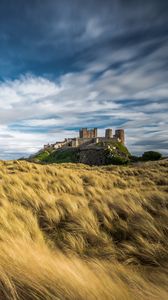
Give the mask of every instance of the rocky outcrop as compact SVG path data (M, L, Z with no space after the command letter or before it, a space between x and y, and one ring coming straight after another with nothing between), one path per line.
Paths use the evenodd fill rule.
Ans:
M102 165L106 164L105 158L106 160L106 158L104 154L104 149L81 149L79 152L79 162L82 163L90 165Z

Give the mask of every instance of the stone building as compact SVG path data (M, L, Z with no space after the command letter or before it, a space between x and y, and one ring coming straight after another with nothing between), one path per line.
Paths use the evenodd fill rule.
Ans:
M87 128L82 128L79 132L79 137L82 138L86 138L84 139L88 138L86 139L95 138L97 137L97 128L92 129L88 130Z
M46 149L51 146L56 149L63 148L72 148L81 147L79 148L88 147L97 147L96 144L101 143L105 144L107 142L112 142L112 141L116 142L120 141L123 145L125 142L125 134L124 129L119 129L115 130L115 134L113 136L113 132L111 128L109 128L105 130L105 134L103 137L99 137L97 128L92 129L88 130L87 128L83 128L79 130L79 137L73 138L68 138L63 141L57 142L55 144L49 145L50 144L44 145L45 150Z
M98 137L98 135L97 128L92 129L88 130L87 128L82 128L79 132L79 141L78 143L79 145L87 141L85 140L93 139L93 142L104 141L111 140L118 141L124 144L125 142L125 134L124 129L117 129L116 128L115 133L113 136L113 132L111 128L106 129L105 132L105 136L103 137Z

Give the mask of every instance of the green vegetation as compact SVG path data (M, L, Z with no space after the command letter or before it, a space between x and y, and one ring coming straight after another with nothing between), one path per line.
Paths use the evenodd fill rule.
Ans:
M111 148L111 152L112 150L114 154L120 153L121 154L126 155L124 156L129 156L131 155L126 146L119 142L115 142L114 141L110 142L100 142L95 145L98 147L100 147Z
M34 157L30 159L32 161L46 163L73 163L80 162L80 150L79 148L73 149L60 149L56 150L52 148L48 148L43 151L34 156ZM108 164L124 164L128 162L128 158L130 154L127 148L122 144L118 142L107 143L101 142L103 143L99 143L95 146L100 147L104 147L105 151L105 156L106 154L107 156L104 161ZM97 151L96 150L95 155L99 155L101 154ZM110 151L111 157L107 155L107 153L109 151ZM86 156L88 155L87 153ZM92 162L92 157L91 160Z
M47 163L67 163L71 162L73 163L77 162L78 155L77 151L76 151L73 149L55 150L51 149L49 150L51 151L45 150L37 154L30 159L31 161Z
M142 160L145 161L152 161L161 159L162 155L161 153L154 151L146 151L142 156Z
M108 145L104 152L105 154L105 161L107 165L111 164L116 165L123 165L128 163L129 161L130 154L127 148L122 144L118 142L119 143L117 143L110 145L108 143Z
M119 142L116 142L115 144L116 148L120 151L121 154L123 154L128 157L131 156L131 155L126 146Z
M142 161L142 158L138 156L132 155L129 157L131 162L137 162Z
M111 164L116 165L121 165L128 164L129 160L128 158L123 157L111 154L107 154L106 159L106 163L107 165Z
M45 150L46 151L43 151L39 153L35 156L35 160L43 162L44 161L45 161L50 154L49 152Z
M111 164L116 165L124 165L129 163L130 162L152 161L161 159L162 156L161 153L154 151L147 151L140 157L131 155L126 146L119 142L113 142L101 142L97 144L96 143L96 147L100 147L104 148L104 159L102 159L103 163L103 164L107 165ZM71 149L61 149L55 150L54 148L50 147L38 153L32 158L30 160L32 161L46 163L75 163L80 162L80 150L79 148ZM89 152L86 153L86 160L82 159L82 163L87 163L89 160L91 165L92 165L93 155L94 155L98 158L97 156L102 155L100 151L95 151L90 158L90 161L88 158ZM93 165L95 161L95 157L94 156L94 160ZM99 161L99 159L96 160Z
M77 151L69 149L67 150L57 150L53 151L50 155L43 160L44 162L51 163L71 163L69 162L73 163L77 162Z
M158 152L154 151L148 151L144 152L142 156L132 156L131 154L130 159L133 162L151 161L160 160L162 158L162 154Z

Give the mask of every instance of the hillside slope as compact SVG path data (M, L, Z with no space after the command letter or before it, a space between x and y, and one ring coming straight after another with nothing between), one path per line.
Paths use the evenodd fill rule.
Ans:
M30 161L48 163L82 163L90 165L105 165L109 164L109 154L115 157L117 157L122 158L127 160L130 155L131 155L128 150L126 146L119 142L115 142L111 141L113 142L102 142L95 144L83 147L84 146L80 147L72 148L73 147L67 148L62 148L55 150L55 148L51 146L48 146L48 148L42 149L37 153L36 154L31 156L29 160Z
M91 167L79 164L43 165L19 161L0 162L0 299L7 300L27 299L29 300L84 299L147 300L168 300L168 181L167 177L168 169L168 160L162 160L158 162L138 164L133 166L116 167L112 166L100 167Z

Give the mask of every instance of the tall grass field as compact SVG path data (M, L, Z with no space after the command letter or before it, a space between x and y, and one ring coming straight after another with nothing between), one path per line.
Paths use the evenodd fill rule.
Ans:
M91 300L95 299L108 300L168 300L168 160L162 160L158 162L150 162L127 166L91 167L79 164L43 165L21 161L0 161L0 300Z

